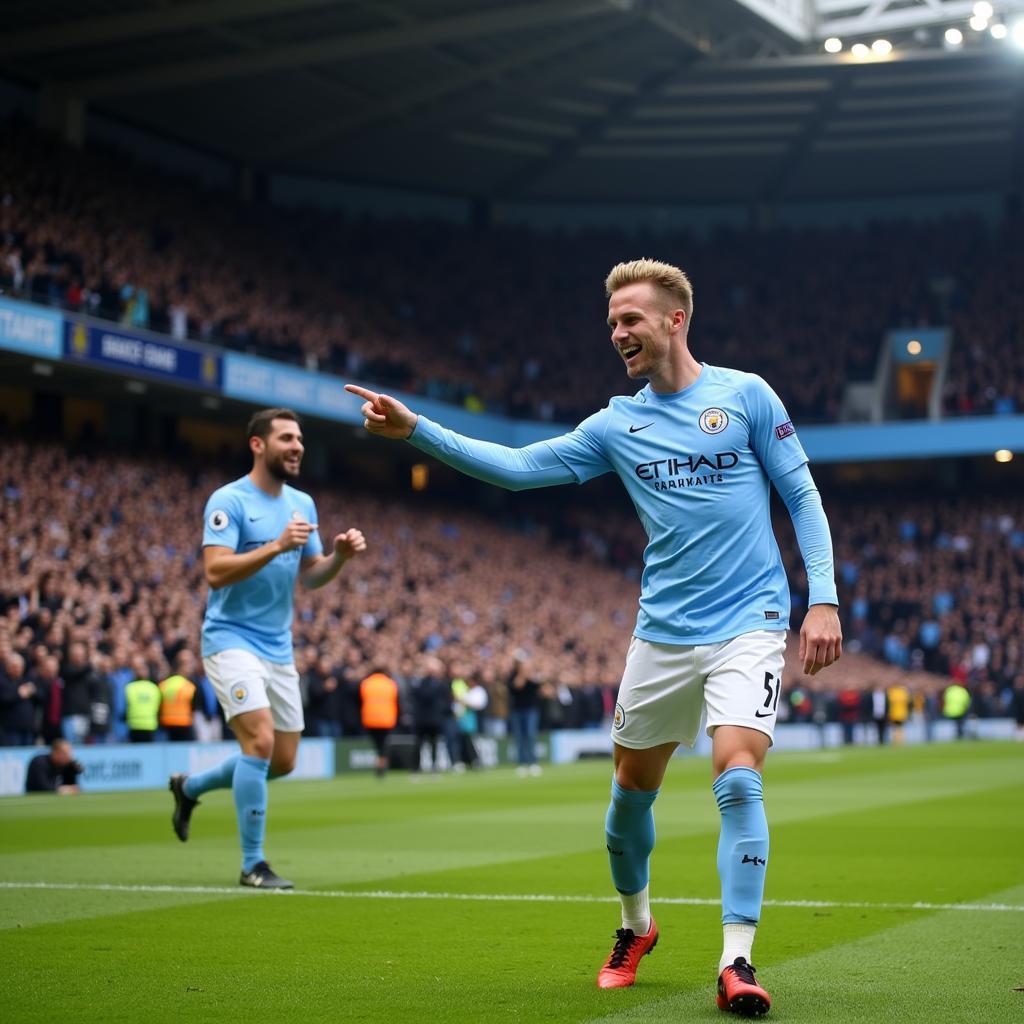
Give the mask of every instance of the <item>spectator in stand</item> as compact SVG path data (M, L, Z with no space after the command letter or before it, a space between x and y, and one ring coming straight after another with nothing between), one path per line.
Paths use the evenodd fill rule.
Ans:
M329 738L339 738L342 734L342 725L341 721L343 692L336 669L329 655L323 654L317 658L313 667L306 675L308 691L309 727L312 735Z
M451 684L451 694L456 725L459 751L453 766L458 773L466 768L477 768L481 763L474 739L480 729L481 719L488 702L487 692L479 680L465 670L465 666L457 665L452 670L457 673Z
M41 737L45 743L51 743L62 735L62 710L63 682L59 675L59 659L54 655L48 654L44 648L36 670L35 679L40 688L46 692L41 723Z
M84 771L83 767L74 757L73 747L67 740L59 739L54 741L49 752L39 754L29 762L26 775L26 793L49 792L65 795L81 792L77 779Z
M889 725L889 712L887 692L884 686L875 683L870 692L871 712L871 717L876 729L878 745L883 745L887 742Z
M113 725L114 692L109 673L112 661L106 654L97 654L94 659L95 663L95 673L90 710L90 720L89 743L104 743L113 742L116 738Z
M25 675L25 659L19 654L11 652L5 657L0 672L0 745L11 746L30 746L35 743L47 694L45 688Z
M855 743L856 733L856 728L863 720L862 711L864 704L864 692L853 686L847 685L839 689L836 695L837 711L837 719L841 726L844 744L849 745Z
M430 758L430 771L438 771L438 742L443 734L445 720L451 716L451 696L444 664L436 655L425 655L420 660L420 672L411 678L409 690L417 754L414 760L414 770L419 772L422 760L424 743L428 746Z
M523 777L529 774L538 775L542 772L536 757L536 745L540 719L541 683L531 674L529 653L523 649L517 649L513 656L514 661L507 680L509 695L511 733L516 740L517 762L517 775Z
M100 696L102 689L101 681L90 661L86 643L78 640L69 643L67 657L59 673L64 682L62 702L62 730L64 738L72 742L84 742L91 733L93 704Z

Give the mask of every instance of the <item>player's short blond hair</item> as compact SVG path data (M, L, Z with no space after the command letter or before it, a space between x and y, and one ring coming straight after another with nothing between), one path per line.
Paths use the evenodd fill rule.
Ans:
M646 258L616 264L605 279L606 295L610 297L615 291L628 285L644 282L649 282L669 295L678 308L684 309L689 322L693 308L693 288L686 274L676 266Z

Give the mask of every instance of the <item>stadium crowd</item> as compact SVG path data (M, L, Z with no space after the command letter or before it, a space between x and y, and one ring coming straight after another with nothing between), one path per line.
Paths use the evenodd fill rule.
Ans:
M629 514L570 500L563 509L549 499L542 511L524 502L502 520L409 495L390 497L314 485L323 532L358 526L366 532L370 552L316 599L299 589L294 631L310 732L338 736L360 732L358 684L376 670L398 680L404 731L448 734L467 708L452 680L481 684L488 696L462 731L502 731L516 712L536 711L545 727L599 727L610 714L636 607L642 534ZM136 680L163 681L181 674L196 683L197 736L219 736L217 705L196 659L205 595L198 545L204 498L223 481L224 471L126 456L72 454L62 445L11 440L5 447L0 512L5 543L0 558L0 743L25 744L65 736L79 743L126 739L125 689ZM799 720L842 720L844 701L855 706L858 722L873 719L872 689L908 685L920 705L951 678L967 687L977 716L1016 713L1024 722L1024 655L1020 643L1024 589L1024 520L1014 502L971 498L957 504L893 498L844 505L832 519L849 657L827 676L805 679L789 656L787 714ZM783 552L794 588L794 621L799 622L807 596L792 534L780 523Z
M883 334L890 327L952 324L956 340L944 401L948 412L971 414L1024 410L1024 347L1021 343L1022 303L1018 284L1024 265L1024 227L1013 220L994 230L968 216L924 226L907 222L856 229L723 230L704 240L683 232L650 236L601 229L562 234L511 227L475 228L443 223L355 220L321 210L285 209L202 189L112 151L71 149L8 120L0 163L0 289L9 294L220 345L490 410L560 422L577 421L630 387L606 339L601 283L609 267L629 255L653 254L686 268L696 285L696 316L691 342L698 358L760 373L774 381L796 422L836 420L847 381L871 377ZM799 366L799 373L778 373L786 365Z

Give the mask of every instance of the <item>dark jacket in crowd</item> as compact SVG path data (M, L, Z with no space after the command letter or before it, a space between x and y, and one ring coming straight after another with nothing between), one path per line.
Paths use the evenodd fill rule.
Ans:
M308 712L310 719L342 722L342 712L345 693L340 671L325 675L314 669L307 673ZM332 677L338 682L337 687L330 691L325 688L325 682Z
M7 733L18 733L35 734L39 732L42 711L48 696L48 685L30 677L12 678L0 669L0 735ZM35 691L30 697L22 697L17 690L26 683L34 684Z
M449 684L443 679L430 675L412 678L409 688L409 696L412 707L414 728L418 733L439 732L443 730L445 719L451 715L452 696Z
M64 682L62 708L62 716L82 715L92 718L92 705L102 691L102 683L98 674L92 666L87 664L79 668L75 668L68 664L64 664L61 674Z

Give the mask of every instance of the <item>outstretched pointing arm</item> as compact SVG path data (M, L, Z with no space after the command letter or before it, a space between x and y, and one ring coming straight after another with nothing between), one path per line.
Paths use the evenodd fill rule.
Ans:
M409 440L414 446L469 476L512 490L517 490L577 482L577 477L556 454L548 442L540 442L518 449L463 436L440 426L423 416L418 416L395 398L348 383L345 390L365 399L361 411L364 416L364 426L369 432L384 437Z

